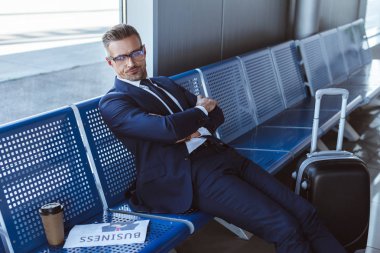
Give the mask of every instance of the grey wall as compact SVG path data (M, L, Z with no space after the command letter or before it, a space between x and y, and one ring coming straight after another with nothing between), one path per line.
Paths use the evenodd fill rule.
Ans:
M174 74L220 60L222 35L221 31L222 23L222 15L223 1L219 0L158 0L158 10L157 18L158 22L157 33L157 65L155 66L159 75L170 75Z
M139 30L148 52L147 63L149 75L171 75L202 66L243 53L275 44L294 38L293 31L297 24L294 18L295 12L295 7L300 0L127 0L127 22ZM363 4L368 0L306 0L310 1L320 1L319 32L353 21L362 16Z
M363 12L363 5L365 6L366 1L360 0L321 0L320 13L320 17L319 30L322 31L326 30L355 21L357 19L360 17L364 17Z
M260 48L286 40L288 25L288 1L280 0L225 0L224 3L223 36L223 46L222 57L226 58L240 54L251 50Z
M156 1L157 7L157 42L156 46L157 57L153 67L155 74L164 75L171 75L202 66L242 53L286 40L288 13L288 0L160 0Z

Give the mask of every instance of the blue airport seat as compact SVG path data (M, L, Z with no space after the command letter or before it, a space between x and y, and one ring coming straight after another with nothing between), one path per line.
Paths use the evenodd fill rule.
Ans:
M278 82L282 92L287 109L284 110L272 118L263 123L262 125L267 126L291 127L312 128L312 124L314 115L314 100L308 96L304 80L303 81L300 65L300 60L296 50L296 45L294 41L289 41L270 48L272 58L275 68ZM320 113L320 123L321 127L339 110L336 108L323 106ZM305 106L308 102L311 106Z
M380 60L376 59L374 59L372 63L364 66L363 67L359 72L357 72L349 78L346 82L347 84L354 85L364 85L362 84L369 86L379 86L380 80Z
M225 117L225 121L218 129L219 136L223 141L227 143L254 128L257 124L257 120L253 106L254 106L253 100L248 90L242 67L238 59L235 58L213 64L200 68L206 88L206 95L215 99L219 102L219 105L223 110Z
M253 161L259 165L264 169L270 173L273 174L277 173L283 166L289 162L294 158L292 153L285 151L266 150L248 149L236 149L238 153L239 153L243 156Z
M233 144L233 140L241 140L245 141L243 136L256 131L256 125L257 119L255 115L253 99L247 85L242 66L238 58L233 58L228 60L209 65L201 68L200 69L207 90L207 94L217 100L225 115L225 123L217 130L222 140L238 149L241 154L254 161L259 163L266 170L273 173L290 160L292 156L289 152L280 150L266 150L264 143L258 148L253 145L240 146ZM254 143L254 139L249 139L248 143ZM256 154L268 154L262 157ZM256 160L259 156L261 160L259 162ZM245 149L244 152L238 148ZM276 158L272 157L273 154Z
M308 81L308 85L310 89L312 96L314 96L317 90L328 86L332 84L330 72L325 58L322 54L322 46L320 42L320 38L319 34L317 34L306 38L299 41L300 50L302 57L303 64L306 74Z
M249 53L242 55L238 57L241 61L247 80L248 87L252 97L258 124L262 123L285 109L285 103L277 79L276 74L269 49L265 49L257 52Z
M71 108L66 107L0 127L0 164L2 168L0 172L0 211L5 224L0 224L7 232L14 252L77 252L78 249L63 250L61 247L56 250L48 246L38 211L42 205L51 202L61 202L64 206L64 223L66 234L74 225L96 222L104 222L112 220L125 221L137 220L142 218L136 216L116 214L105 212L87 157L74 114ZM115 252L115 248L122 252L166 252L184 240L189 234L187 226L181 223L150 219L148 234L148 240L143 244L134 244L115 247L99 247L91 248L91 252Z
M314 107L309 109L303 109L305 110L297 109L288 109L280 113L279 114L263 123L262 126L278 127L297 128L306 128L311 129L312 127L314 115ZM337 110L324 110L320 112L320 121L322 126L332 117L339 111Z
M296 45L294 41L289 41L284 43L274 46L270 48L271 54L280 86L282 90L286 108L289 108L297 104L307 98L307 93L300 66L300 56L297 55L297 49Z
M372 54L368 41L365 30L364 21L363 19L359 19L351 23L351 25L355 40L360 53L360 54L362 65L370 64L372 61Z
M345 59L340 49L339 44L335 43L338 39L339 31L336 29L331 29L331 30L321 33L322 53L327 56L327 62L332 78L332 82L335 86L335 87L347 89L350 93L350 98L352 98L359 95L363 97L364 102L367 103L375 97L380 93L380 87L379 82L368 82L369 78L368 76L357 75L349 72ZM374 74L372 78L380 75L378 74ZM355 41L360 39L361 38L356 38ZM359 47L357 50L360 51ZM377 79L380 81L380 78Z
M356 43L361 57L362 63L360 70L356 72L351 75L349 80L349 84L364 84L371 87L373 86L377 88L380 86L380 59L372 59L372 54L371 49L369 46L368 39L366 35L363 19L359 19L351 23L351 28L353 32ZM373 96L374 98L377 94Z
M195 95L200 95L205 96L205 91L199 72L196 70L191 70L169 77L178 84L186 89Z
M115 136L110 130L103 120L100 113L98 106L100 98L96 98L76 104L74 108L78 108L79 117L84 127L84 133L81 135L85 135L89 145L88 149L91 153L94 162L93 166L105 196L105 200L109 208L131 211L128 201L127 195L134 189L134 185L136 178L136 171L134 157L121 142ZM151 215L145 214L143 215L162 219L169 218L174 219L178 219L188 225L191 233L200 228L210 220L211 216L199 211L195 211L184 214L157 214Z
M366 85L368 84L361 85L348 83L344 83L334 86L337 88L342 88L346 89L352 94L363 97L362 98L362 102L359 104L362 105L367 104L380 94L380 86Z
M295 41L288 41L271 48L273 62L276 68L277 78L282 89L287 110L293 111L300 110L314 110L315 104L314 98L309 95L305 85L304 74L301 67L301 56L298 55ZM340 108L340 104L335 103L336 98L327 97L324 101L321 110L321 114L325 111L337 111L337 108Z
M332 29L327 31L320 33L322 46L326 53L327 60L331 75L333 83L339 83L344 81L348 79L349 73L348 67L338 43L336 42L339 40L338 35L338 29Z
M365 87L361 86L356 87L351 85L341 85L337 86L338 83L334 83L329 66L337 63L334 61L329 61L326 55L330 50L325 49L324 45L329 46L331 44L322 44L322 37L318 34L317 34L310 37L300 40L300 49L303 60L304 66L309 83L311 94L315 94L316 90L334 85L334 87L346 88L349 92L348 104L350 108L354 109L360 106L367 91ZM327 98L328 108L340 108L339 101L332 97Z
M261 150L239 150L238 148L238 152L244 156L256 162L263 168L271 173L275 173L283 166L292 159L292 154L288 152L281 151ZM193 71L189 71L175 76L171 78L182 86L186 88L191 91L195 90L188 86L189 81L186 80L193 80L193 75L200 72L195 70ZM239 64L235 59L228 63L234 69L240 72ZM223 100L219 100L222 104L223 108L233 109L233 106L223 102L225 99L220 97L216 99L223 99ZM231 133L236 125L236 123L226 119L228 122L223 124L232 124L228 127L225 129L231 129ZM240 96L244 99L248 99L248 97L242 96L234 92L230 94L232 94L238 98L231 100L237 102ZM218 92L214 92L213 87L209 87L208 91L215 95L218 95ZM214 74L214 76L218 76L218 72L216 70L212 70L209 72ZM202 85L204 88L204 83L200 84L197 84L197 87ZM208 80L213 81L211 74ZM225 134L223 136L228 139L230 137ZM233 83L239 87L241 84ZM235 115L232 113L227 113L228 115ZM244 122L238 124L239 126L244 124ZM243 103L250 103L247 101L243 101ZM245 120L240 118L236 118L239 120ZM210 66L208 67L211 69L214 67ZM254 122L251 122L252 126L254 125ZM213 66L217 68L217 64ZM177 81L180 79L177 77L181 77L180 81ZM215 81L215 85L217 85L217 81ZM236 136L236 133L231 135ZM224 96L229 94L223 94ZM252 118L247 120L253 120ZM222 133L228 133L227 131ZM242 81L242 79L237 79ZM250 115L247 117L251 117Z
M121 141L117 139L113 133L109 129L101 117L98 105L101 97L96 98L82 102L76 105L79 110L81 120L82 120L90 149L90 153L94 161L94 166L99 177L108 207L114 206L126 200L126 194L134 189L134 185L136 178L135 160L133 154L129 152Z
M260 150L238 150L238 152L250 159L252 159L269 172L274 173L290 160L292 159L292 154L288 152L282 151ZM171 77L175 81L184 87L191 91L195 90L187 85L183 85L183 83L187 84L190 82L187 80L193 80L193 75L199 72L195 71L190 71ZM236 70L240 69L237 61L235 60L228 63ZM219 94L209 87L208 92ZM232 105L227 105L226 108L232 108ZM234 125L233 125L226 129L233 129ZM217 71L213 71L214 75L217 76ZM197 87L204 85L202 84L197 84ZM237 94L232 92L235 96L240 96ZM231 122L227 118L227 124ZM249 98L243 96L244 100ZM179 76L181 81L177 80ZM254 122L251 122L252 126L254 125ZM212 65L208 67L212 69ZM229 113L229 115L233 115L233 113ZM237 100L232 101L236 101L240 98L238 97ZM225 107L225 104L221 105ZM221 101L219 96L219 101ZM248 101L245 102L248 103Z
M353 73L349 71L347 64L343 55L341 47L336 42L339 38L339 33L338 29L332 29L321 33L321 41L323 45L322 49L328 57L327 63L331 73L333 82L335 84L342 83L346 83L349 85L374 86L378 86L379 83L373 84L368 83L369 79L367 75L364 73L363 68L358 72ZM357 35L359 36L355 36L355 41L359 40L365 37ZM380 74L374 73L373 77L379 77L377 80L380 80ZM371 72L367 72L368 75ZM365 70L370 69L369 67Z
M362 76L370 78L368 80L372 82L376 79L378 80L380 69L380 59L372 59L372 51L369 45L368 39L365 31L364 22L362 18L351 23L351 28L353 32L355 41L357 45L358 50L361 57L362 64L362 68L358 71L352 74L352 77Z
M295 155L297 154L309 145L311 141L311 128L287 128L277 127L263 126L259 126L254 129L242 135L228 144L238 149L255 149L262 150L281 151L290 152Z
M238 149L251 150L251 159L255 150L278 151L282 151L284 165L287 161L288 153L294 154L305 148L310 141L311 132L311 128L306 129L302 128L273 127L256 125L256 122L261 122L269 118L264 114L267 113L272 116L278 113L285 108L280 88L276 81L276 77L269 50L264 50L243 55L239 64L240 59L233 58L225 61L213 64L200 68L208 93L212 97L217 99L226 116L225 129L219 129L221 138L232 146ZM265 98L275 104L271 107L275 113L266 110L261 103L268 103L265 99L261 98L260 93ZM277 101L272 100L268 91L274 88L278 89L273 96L277 98ZM265 167L269 172L272 168ZM254 117L259 114L262 117ZM254 111L249 113L248 109ZM242 116L241 112L245 112Z
M350 23L337 28L338 30L338 35L340 46L349 71L349 73L353 73L358 70L359 70L362 65L361 57L360 54L359 49L355 40L355 36Z
M256 52L245 54L240 57L253 98L254 107L258 116L258 123L262 126L294 128L307 128L311 130L314 115L313 108L303 108L301 109L289 107L307 98L307 96L295 50L295 43L291 41L280 45L272 49L267 49ZM335 114L329 110L321 112L321 125Z
M181 223L176 223L160 220L151 220L149 224L147 237L145 243L137 244L102 246L104 247L76 248L67 249L48 247L44 246L37 249L33 252L40 253L73 253L80 252L103 253L125 252L138 253L146 252L153 253L168 253L177 243L185 240L187 236L183 231L187 229L185 225ZM103 215L99 215L95 218L91 219L86 223L101 223L122 222L138 220L135 216L130 216L123 214L111 214L109 212Z

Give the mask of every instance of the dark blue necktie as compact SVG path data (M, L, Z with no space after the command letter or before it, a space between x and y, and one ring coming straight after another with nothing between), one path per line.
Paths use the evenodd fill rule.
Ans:
M139 83L146 86L154 93L163 101L164 101L172 111L173 113L180 112L181 110L171 98L160 88L154 85L153 85L151 81L147 79L144 79Z

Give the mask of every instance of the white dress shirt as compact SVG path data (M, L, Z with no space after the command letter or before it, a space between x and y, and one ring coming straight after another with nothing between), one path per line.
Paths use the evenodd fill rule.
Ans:
M192 138L189 140L185 142L189 154L201 145L206 141L206 138L202 137L203 136L211 135L211 134L207 128L203 127L202 127L197 130L200 134L200 137ZM129 83L137 87L141 88L147 92L148 92L157 98L168 110L171 114L173 114L172 110L169 107L161 98L149 89L149 87L140 84L141 80L136 81L132 81L124 79L118 77L119 80ZM152 84L161 89L174 101L179 108L183 111L183 109L176 98L169 93L169 92L162 88L158 86L149 79L148 79ZM208 113L206 109L202 106L194 106L197 108L207 115L208 115Z

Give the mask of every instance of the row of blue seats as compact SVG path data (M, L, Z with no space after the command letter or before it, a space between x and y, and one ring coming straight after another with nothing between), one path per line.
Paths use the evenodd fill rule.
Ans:
M1 185L0 200L8 205L1 205L2 225L8 230L8 243L15 252L43 251L47 248L37 210L41 204L51 201L61 201L65 206L65 225L67 232L74 224L115 220L130 220L146 218L151 220L147 243L139 245L112 246L107 251L134 252L166 252L210 220L210 216L198 211L180 215L153 215L132 213L128 205L126 194L132 190L136 176L133 155L115 138L101 118L98 107L99 97L72 106L1 127L0 132L0 164L2 168L0 176ZM171 77L195 94L203 94L217 99L225 112L226 122L218 131L219 138L235 147L244 155L255 161L271 173L275 173L307 147L310 142L314 101L305 87L305 81L297 52L299 43L310 88L322 88L315 85L309 70L310 63L319 59L322 53L306 58L305 50L307 39L299 41L290 41L273 47L243 55ZM324 134L335 125L338 120L339 100L327 98L322 109L320 135ZM363 104L363 93L351 93L348 107L350 111ZM129 215L117 214L107 211L107 208L127 211ZM353 31L356 23L348 25ZM319 42L323 36L317 34ZM95 251L104 249L95 247ZM363 85L358 85L359 92ZM343 29L337 29L338 34ZM348 71L349 76L354 72Z
M314 101L305 88L305 82L297 51L297 45L303 42L293 41L288 42L266 49L246 54L185 73L173 77L178 83L191 90L200 94L210 96L218 100L226 116L226 122L217 130L221 139L238 149L242 154L254 160L270 172L274 173L291 160L307 147L310 141L314 105ZM321 126L319 135L324 134L335 125L338 120L340 104L335 98L327 98L323 105L320 117ZM349 112L360 106L363 100L362 94L351 93L348 106ZM320 55L315 54L315 59L321 58ZM316 74L320 74L318 69Z
M305 69L309 82L309 86L312 94L315 94L317 89L329 87L334 87L345 88L353 95L362 95L364 105L370 101L380 93L380 65L378 60L372 60L371 53L365 33L363 20L357 20L355 22L311 36L300 41L300 49Z
M226 121L218 131L219 137L234 146L244 155L257 162L264 168L274 173L305 149L310 141L314 102L313 98L309 96L304 84L297 54L297 47L296 42L290 41L268 49L247 54L195 70L186 72L171 78L197 95L201 94L213 97L219 100L226 116ZM125 189L129 189L131 183L123 184L125 178L129 176L127 172L134 171L134 163L129 163L132 167L119 177L120 181L115 182L115 176L105 177L107 173L112 174L119 173L122 166L115 168L105 161L110 154L124 154L125 160L119 158L122 164L133 161L133 157L124 148L104 124L97 108L98 98L77 105L85 126L86 135L89 140L89 148L95 156L96 168L102 174L100 178L107 194L114 191L114 196L106 198L109 206L123 210L129 208L125 199ZM340 103L333 97L325 105L321 115L322 125L320 135L324 134L335 125L338 120ZM194 227L190 227L192 233L208 221L210 217L200 212L194 212L181 215L162 215L171 218L183 219L192 223ZM350 96L349 111L351 111L361 104L362 96Z
M88 249L83 249L84 252L159 252L166 253L189 236L190 231L186 223L133 215L133 213L125 214L117 214L106 210L102 192L96 187L99 183L95 179L86 150L73 109L68 107L39 115L0 127L0 183L1 187L0 194L1 226L6 229L7 234L5 240L10 252L77 252L78 249L66 249L48 247L38 210L43 204L58 201L64 205L64 219L65 231L67 232L76 224L119 222L125 222L146 219L150 219L149 230L146 242L141 244L101 247L92 247ZM117 154L109 154L109 158L117 167ZM115 175L116 179L121 175Z

